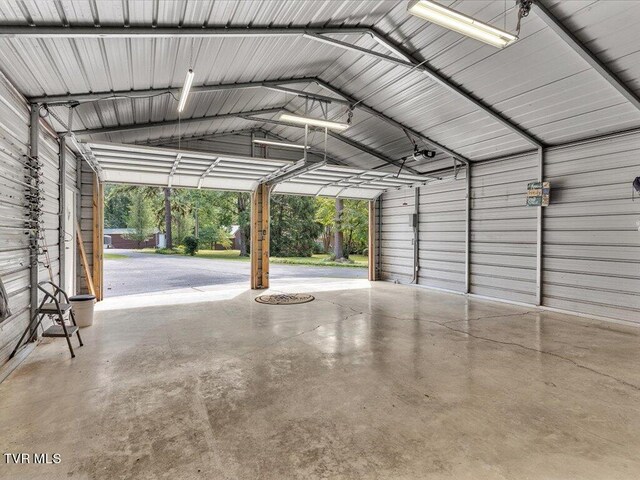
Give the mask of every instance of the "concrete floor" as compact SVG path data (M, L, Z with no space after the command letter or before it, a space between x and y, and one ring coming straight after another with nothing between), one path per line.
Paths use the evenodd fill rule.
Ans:
M1 465L0 477L15 479L89 478L94 479L359 479L636 479L640 477L640 329L490 302L386 283L347 280L310 284L308 290L317 292L315 303L281 307L256 304L244 285L219 287L184 296L180 305L145 307L154 297L106 300L101 306L94 326L82 330L86 344L71 361L62 340L46 341L0 386L0 443L4 452L61 453L61 465ZM280 284L276 289L291 292L302 287ZM156 295L155 301L169 303L169 295Z

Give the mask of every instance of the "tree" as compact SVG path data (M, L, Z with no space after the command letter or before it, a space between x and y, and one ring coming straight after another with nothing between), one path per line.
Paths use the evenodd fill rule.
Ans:
M179 245L183 244L186 237L192 235L194 231L194 220L188 211L178 211L172 213L172 245Z
M113 210L118 202L130 202L129 197L136 192L140 192L149 202L151 207L154 220L154 225L161 230L166 228L165 219L165 206L162 199L162 188L158 187L130 185L108 185L108 192L109 202L105 204L105 218L108 216L112 218L117 217L117 213ZM126 224L126 214L125 216L124 224Z
M334 245L334 256L338 259L349 256L349 254L360 252L366 248L368 243L368 205L366 200L335 200L327 198L316 198L317 205L316 220L324 227L323 240L325 251L329 252L332 237L342 237L342 252L335 252L335 242ZM338 217L336 205L342 205L341 213ZM342 253L342 257L338 256Z
M335 198L335 206L336 212L335 216L334 237L334 252L335 260L341 260L345 258L343 224L342 226L343 218L343 199L339 198Z
M344 212L342 218L342 230L344 234L346 256L352 253L362 252L368 246L368 206L367 201L361 200L344 200Z
M164 188L164 208L165 230L166 245L164 246L168 249L171 249L173 247L172 228L172 223L171 200L171 188Z
M127 224L127 217L129 212L129 208L131 203L128 192L124 191L116 185L105 185L104 202L104 228L124 228Z
M296 257L306 257L311 256L316 239L322 233L322 226L315 220L316 212L316 203L313 197L273 195L271 199L271 235L270 252L271 256Z
M210 245L210 249L214 249L216 243L226 249L229 248L232 244L229 231L227 228L215 223L210 223L200 228L200 238L201 243Z
M316 197L316 204L317 208L315 217L317 222L323 226L322 239L324 252L327 253L331 250L335 216L335 201L332 199L324 197Z
M137 191L130 194L130 206L127 218L127 227L133 231L126 234L125 238L135 241L140 249L141 243L153 236L154 226L153 215L149 201L142 192Z
M246 256L249 254L250 234L251 229L250 220L250 196L246 193L237 193L237 217L241 235L240 236L240 256Z

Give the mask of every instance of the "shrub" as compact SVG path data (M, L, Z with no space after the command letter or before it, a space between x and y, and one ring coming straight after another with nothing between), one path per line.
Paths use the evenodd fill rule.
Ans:
M194 256L198 250L198 246L199 242L197 238L193 236L188 236L184 238L183 242L185 249L185 253L189 255Z
M324 245L320 242L315 241L313 247L313 254L322 254L326 253L324 249Z
M180 253L178 249L174 248L169 249L167 248L156 248L154 253L166 255L171 255Z

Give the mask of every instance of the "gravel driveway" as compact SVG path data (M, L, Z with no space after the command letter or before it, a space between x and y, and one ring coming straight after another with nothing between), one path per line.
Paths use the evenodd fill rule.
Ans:
M239 260L227 260L209 259L185 256L162 255L149 253L141 253L130 250L110 249L104 253L125 254L128 258L105 259L104 266L105 297L111 297L182 288L231 283L250 282L250 262ZM270 270L270 278L324 277L329 278L367 278L367 268L272 264Z

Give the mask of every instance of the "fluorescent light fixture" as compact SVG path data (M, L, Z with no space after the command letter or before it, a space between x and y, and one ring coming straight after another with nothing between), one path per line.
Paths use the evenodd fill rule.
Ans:
M189 69L186 76L184 84L182 89L178 107L178 112L182 112L184 109L188 95L192 85L194 74L193 70Z
M311 147L298 144L282 142L274 141L263 139L254 139L252 143L267 145L277 146L287 148L301 149L305 149L305 148L309 149Z
M301 116L297 115L283 113L280 117L280 120L307 125L315 126L319 127L326 128L333 130L338 130L342 131L349 128L349 124L321 119Z
M414 0L409 3L408 10L409 13L428 21L499 48L503 48L516 41L518 37L510 33L498 29L429 0Z

